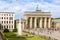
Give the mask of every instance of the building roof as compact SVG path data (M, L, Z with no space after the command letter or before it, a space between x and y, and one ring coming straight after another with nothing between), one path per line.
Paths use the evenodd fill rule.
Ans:
M14 12L0 12L1 13L10 13L14 14Z

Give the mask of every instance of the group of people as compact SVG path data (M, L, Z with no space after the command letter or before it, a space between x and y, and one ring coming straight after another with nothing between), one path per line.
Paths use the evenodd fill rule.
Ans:
M33 33L36 35L47 35L45 36L50 35L52 35L57 32L60 33L60 28L55 29L53 28L44 28L46 29L42 28L37 28L35 29L27 29L28 32Z

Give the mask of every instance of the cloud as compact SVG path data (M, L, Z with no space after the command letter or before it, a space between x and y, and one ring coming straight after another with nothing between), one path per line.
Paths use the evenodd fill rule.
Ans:
M60 4L60 0L54 0L53 3L58 4Z
M36 0L34 1L34 0L28 0L29 1L25 0L23 1L21 0L21 1L20 0L10 0L10 4L8 0L5 0L5 1L4 0L2 1L2 0L0 0L0 13L1 11L10 11L10 12L12 11L15 12L15 18L23 18L24 17L23 15L25 11L35 11L36 10L37 3L39 5L39 7L41 10L46 12L47 11L51 12L52 15L52 17L59 17L60 15L59 15L60 11L59 10L60 10L60 5L56 5L59 4L60 2L59 0L56 1L56 0L54 0L52 1L53 3L46 2L44 0L43 1L40 1L39 0L36 2ZM20 3L20 2L22 2ZM22 4L21 3L22 3Z

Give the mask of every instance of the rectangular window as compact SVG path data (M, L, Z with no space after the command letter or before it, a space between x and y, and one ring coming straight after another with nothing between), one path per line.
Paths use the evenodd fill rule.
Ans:
M9 17L10 20L13 20L13 17Z
M2 18L3 20L3 17Z
M7 15L8 17L8 14Z
M2 28L3 30L3 25Z
M4 18L5 20L5 17Z
M8 20L8 17L7 18Z
M9 14L9 16L13 16L13 14Z
M8 29L8 24L7 27Z
M6 23L6 21L3 22Z
M7 23L8 25L8 20Z
M9 23L11 23L10 20Z
M5 24L4 27L5 29Z

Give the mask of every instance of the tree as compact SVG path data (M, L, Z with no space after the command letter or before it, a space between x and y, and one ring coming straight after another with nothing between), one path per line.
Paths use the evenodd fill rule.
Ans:
M12 32L17 32L17 28L16 28L12 30L14 31Z
M9 32L9 31L6 27L3 32Z

